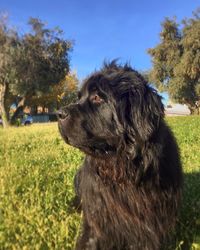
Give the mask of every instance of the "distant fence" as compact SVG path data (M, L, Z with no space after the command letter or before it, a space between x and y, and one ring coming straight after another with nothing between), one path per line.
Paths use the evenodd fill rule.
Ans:
M168 116L187 116L191 114L188 112L174 111L165 111L165 115Z
M57 117L56 114L52 113L54 114L42 114L32 115L33 121L33 123L41 123L52 122L57 121Z

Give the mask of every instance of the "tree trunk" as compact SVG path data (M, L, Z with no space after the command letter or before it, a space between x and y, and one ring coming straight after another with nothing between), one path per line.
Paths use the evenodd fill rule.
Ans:
M0 84L0 112L2 120L3 126L5 128L9 126L8 117L8 115L6 111L5 102L5 98L7 89L7 85L5 84Z
M199 115L199 108L195 107L188 107L190 111L190 115Z
M24 96L19 102L15 111L12 117L11 118L11 123L13 126L16 122L16 120L20 113L22 113L25 105L25 101L26 99Z
M188 107L190 111L190 115L199 115L199 107L198 107L195 105L191 106L193 105L188 105Z

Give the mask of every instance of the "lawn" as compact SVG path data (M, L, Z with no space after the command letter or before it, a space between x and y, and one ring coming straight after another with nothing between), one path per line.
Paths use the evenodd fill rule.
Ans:
M11 128L4 130L0 127L0 249L43 249L65 249L69 250L73 249L75 240L78 234L81 214L76 213L71 204L74 196L73 185L73 178L77 169L83 160L84 155L77 150L64 144L58 132L57 123L34 125L27 127ZM171 245L168 249L200 249L200 117L171 117L166 119L174 133L179 144L184 171L185 179L183 198L183 203L176 231L173 238Z

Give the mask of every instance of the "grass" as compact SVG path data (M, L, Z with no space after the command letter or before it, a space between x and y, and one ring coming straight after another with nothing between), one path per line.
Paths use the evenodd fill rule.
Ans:
M55 123L44 125L33 125L29 127L10 128L6 130L0 129L0 249L26 250L33 249L73 249L75 240L78 234L80 219L80 215L73 210L71 205L74 194L73 187L73 178L77 169L83 160L83 154L77 150L64 144L58 132L57 125ZM174 234L172 249L200 249L200 137L200 117L171 117L166 120L174 132L180 148L182 162L184 167L185 179L183 204L176 231Z
M73 197L73 177L77 168L80 164L83 157L78 151L64 144L57 131L57 127L54 123L53 125L34 125L30 127L12 128L4 131L0 130L0 139L1 143L0 148L0 249L73 249L74 240L79 222L79 215L71 211L70 202Z

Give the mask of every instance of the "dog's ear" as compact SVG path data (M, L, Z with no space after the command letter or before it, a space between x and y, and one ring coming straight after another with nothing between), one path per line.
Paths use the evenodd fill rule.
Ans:
M131 111L132 121L141 139L144 141L148 140L159 127L160 123L164 116L164 107L162 103L161 98L158 94L156 90L145 84L144 89L144 91L143 95L135 93L133 99L130 104L131 106Z
M132 134L134 129L135 136L139 136L141 141L147 141L153 134L158 128L161 121L164 116L164 107L161 101L161 97L158 95L157 91L152 88L146 84L141 85L134 88L130 88L125 91L121 97L121 112L122 120L126 122L125 126L130 130L131 128Z

